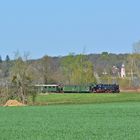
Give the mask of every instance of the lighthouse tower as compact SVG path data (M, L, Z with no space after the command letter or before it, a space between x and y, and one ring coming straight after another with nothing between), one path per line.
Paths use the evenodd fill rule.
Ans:
M125 70L125 66L126 65L122 64L121 71L121 78L125 78L126 76Z

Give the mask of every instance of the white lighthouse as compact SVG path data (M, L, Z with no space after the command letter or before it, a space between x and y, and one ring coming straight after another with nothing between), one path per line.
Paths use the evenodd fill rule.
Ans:
M122 64L121 71L121 78L125 78L126 77L125 66L126 65Z

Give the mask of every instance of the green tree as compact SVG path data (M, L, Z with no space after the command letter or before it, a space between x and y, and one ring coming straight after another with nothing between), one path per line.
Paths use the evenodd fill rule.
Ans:
M70 53L72 54L70 54L67 56L62 58L61 62L62 72L64 76L65 79L64 80L66 84L72 84L72 79L71 79L74 66L74 54Z
M93 64L88 60L86 56L82 54L78 55L75 55L71 54L63 58L62 65L63 72L65 76L68 81L68 84L84 84L88 83L95 82L95 80L93 68Z

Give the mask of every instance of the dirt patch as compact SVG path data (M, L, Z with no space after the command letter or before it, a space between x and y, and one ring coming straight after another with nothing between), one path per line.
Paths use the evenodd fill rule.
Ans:
M4 106L25 106L25 105L21 103L16 100L8 100Z

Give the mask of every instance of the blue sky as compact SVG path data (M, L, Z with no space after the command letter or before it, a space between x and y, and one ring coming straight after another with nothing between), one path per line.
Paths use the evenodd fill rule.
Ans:
M8 53L12 58L14 55L14 53L17 49L21 52L30 52L30 56L33 58L37 58L41 57L46 54L53 56L58 56L65 55L71 52L78 53L83 53L83 49L85 53L100 53L104 51L115 53L126 53L131 52L132 48L132 44L140 40L140 17L139 19L140 7L139 9L140 1L138 0L22 0L24 1L16 0L4 0L0 2L0 54L3 58Z

